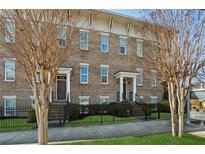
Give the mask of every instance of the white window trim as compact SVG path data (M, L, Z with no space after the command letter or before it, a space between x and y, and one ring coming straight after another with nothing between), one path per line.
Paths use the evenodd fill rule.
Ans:
M5 116L9 116L11 115L7 115L6 112L6 106L5 99L11 99L15 100L15 110L16 110L16 96L3 96L4 102L3 100L4 106L4 114ZM14 113L14 115L16 115L16 111Z
M88 50L89 46L89 31L88 30L80 29L80 49L83 50ZM86 32L88 36L87 37L87 48L81 48L81 32Z
M100 65L100 73L101 83L102 85L106 85L109 84L109 65ZM108 69L108 73L106 77L107 77L107 81L108 82L104 83L102 81L101 69L102 67L106 67Z
M143 57L143 43L144 41L142 39L138 38L136 38L136 51L137 57ZM137 43L140 42L142 43L142 48L141 55L138 55Z
M152 74L151 77L151 83L152 87L156 87L157 85L157 71L155 70L151 70L151 73L155 73L155 85L152 84Z
M100 51L103 53L108 53L109 51L109 33L101 33L101 38L100 47ZM107 51L103 51L102 48L102 35L108 36L107 49Z
M100 102L101 104L101 99L108 99L108 105L110 102L110 96L100 96Z
M4 69L4 73L5 77L4 81L7 82L15 82L16 76L16 59L14 58L7 58L9 59L4 59L4 66L5 64ZM6 69L6 61L14 61L15 63L14 75L14 79L12 80L7 80Z
M80 63L80 67L83 66L84 66L88 67L87 74L87 82L81 82L81 71L80 74L80 84L88 84L89 82L89 64L85 63Z
M125 53L121 53L120 48L121 46L119 41L119 49L120 55L127 55L127 37L123 36L120 36L120 39L125 39L126 41L125 49Z
M137 84L136 82L137 86L143 86L143 69L141 68L136 68L136 73L137 71L141 72L141 84Z

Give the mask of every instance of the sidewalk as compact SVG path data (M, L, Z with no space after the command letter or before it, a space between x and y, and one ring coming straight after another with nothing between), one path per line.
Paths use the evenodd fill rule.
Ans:
M134 136L139 136L152 134L166 132L171 132L170 121L166 120L159 120L157 121L147 121L132 123L121 124L109 125L101 125L82 127L63 127L49 128L48 137L49 138L49 142L66 141L75 140L87 140L92 139L111 138L115 137ZM37 143L37 130L30 130L28 131L8 132L0 133L0 144L22 144ZM205 130L205 127L203 126L191 124L192 125L187 125L185 126L185 130L190 132L195 131L200 131Z

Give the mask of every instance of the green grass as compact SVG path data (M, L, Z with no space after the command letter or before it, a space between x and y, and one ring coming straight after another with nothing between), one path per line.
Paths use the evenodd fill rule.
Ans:
M164 133L162 134L157 134L145 136L137 137L129 137L115 138L96 140L89 141L71 142L66 142L56 143L54 144L73 145L205 145L205 138L202 138L194 135L188 134L186 132L182 138L174 137L171 136L171 133Z
M79 126L94 125L96 125L101 124L101 117L100 115L96 115L94 116L89 116L84 118L80 120L71 121L68 125L72 127ZM115 117L114 119L114 123L120 123L135 122L141 121L141 119L134 117ZM102 120L102 124L109 124L113 124L113 116L109 115L103 115Z
M27 123L27 119L25 118L18 118L14 119L14 118L12 119L1 119L0 122L0 132L10 131L25 130L31 129L35 127L35 124L33 123Z

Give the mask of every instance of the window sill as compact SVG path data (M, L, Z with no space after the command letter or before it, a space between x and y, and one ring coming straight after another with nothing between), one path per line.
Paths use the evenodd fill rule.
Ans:
M88 51L88 48L82 49L84 48L80 48L81 51Z
M110 52L108 51L100 51L101 53L105 53L106 54Z
M128 55L126 53L124 54L120 53L120 55L124 56Z
M12 83L16 81L14 80L4 80L4 82L11 82Z
M143 87L143 85L136 85L139 87Z
M87 85L89 83L79 83L82 85Z
M110 83L101 83L101 85L108 85Z

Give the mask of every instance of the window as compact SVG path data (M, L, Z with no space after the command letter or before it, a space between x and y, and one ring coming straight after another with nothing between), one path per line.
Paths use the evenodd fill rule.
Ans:
M35 101L34 96L30 96L31 103L31 107L34 108L35 108Z
M88 114L89 112L89 107L88 109L89 101L89 96L79 96L80 102L79 103L81 106L80 110L80 114Z
M151 83L152 87L156 87L156 70L151 70Z
M103 52L107 53L109 48L109 35L107 34L101 34L101 52Z
M100 67L101 71L101 84L108 84L108 77L109 69L109 65L101 65L101 69Z
M3 96L4 102L4 115L7 116L15 116L16 114L16 96Z
M139 39L137 39L136 42L137 46L136 44L136 52L138 57L143 57L143 52L142 54L143 50L143 40Z
M5 81L14 81L15 79L15 61L13 60L5 60Z
M9 43L11 43L15 42L15 24L11 21L6 21L5 24L5 41Z
M35 75L36 83L40 82L40 80L39 75L40 75L39 71L39 67L40 66L36 65L36 71Z
M84 50L88 50L88 33L89 32L82 30L80 32L80 49Z
M156 58L157 46L157 44L153 43L151 43L151 51L153 55L153 58Z
M156 96L151 96L151 102L153 105L152 111L157 111L157 109L158 97Z
M100 96L100 104L109 104L109 96Z
M88 84L88 79L89 65L87 64L79 64L81 65L80 68L80 83L83 84Z
M144 98L144 96L136 96L136 102L140 103Z
M143 84L143 70L141 68L137 68L136 71L136 82L137 86L142 86Z
M61 47L65 47L66 43L66 42L67 28L65 27L63 27L60 33L60 45Z
M127 42L127 38L123 37L120 37L120 54L125 55L126 55L126 50Z

